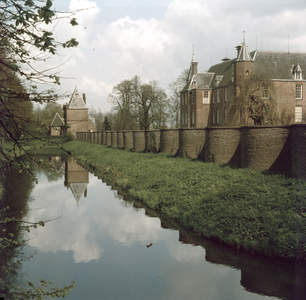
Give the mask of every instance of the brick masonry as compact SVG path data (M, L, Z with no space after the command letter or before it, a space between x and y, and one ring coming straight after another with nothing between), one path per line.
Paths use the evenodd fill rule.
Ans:
M241 168L247 168L261 170L286 171L290 171L292 167L292 150L291 152L292 147L290 130L290 126L249 126L241 128Z
M187 129L168 129L152 131L126 131L122 132L123 138L123 146L124 150L144 151L148 146L152 146L152 135L154 132L156 147L160 143L160 152L167 153L173 155L178 155L183 158L198 158L202 159L206 162L215 162L221 164L233 163L243 168L248 168L258 170L267 170L284 172L291 174L295 177L306 177L306 124L296 124L285 126L254 126L232 127L212 127ZM108 146L111 146L111 132L103 132L101 135ZM84 141L89 141L89 132L76 135Z
M111 131L107 131L106 134L106 146L111 146Z
M117 147L123 149L121 148L125 148L124 147L123 132L118 132L117 137Z
M111 133L111 144L112 148L117 148L117 135L118 133L114 131L112 132Z
M160 151L164 153L173 154L171 155L176 155L178 154L179 146L179 130L177 129L162 129L164 130L160 130Z
M240 165L240 139L241 131L240 127L207 127L206 130L205 155L205 162L215 162L221 164L225 164L232 163Z
M141 152L145 150L145 131L133 131L133 148L135 152Z
M126 131L124 132L123 133L124 144L124 148L125 150L129 150L133 149L133 132L131 131Z
M196 158L204 159L204 150L206 131L205 129L180 129L179 132L179 157L184 158L185 158L198 159Z
M149 130L145 131L145 146L146 152L152 152L156 153L160 151L160 130Z

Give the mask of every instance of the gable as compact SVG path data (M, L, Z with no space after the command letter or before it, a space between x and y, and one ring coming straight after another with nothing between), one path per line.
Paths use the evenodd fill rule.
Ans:
M56 113L52 121L50 126L55 126L59 127L64 125L64 121L63 120L58 113Z
M71 97L69 104L69 109L87 109L87 107L84 101L81 96L77 90L78 89L75 89Z

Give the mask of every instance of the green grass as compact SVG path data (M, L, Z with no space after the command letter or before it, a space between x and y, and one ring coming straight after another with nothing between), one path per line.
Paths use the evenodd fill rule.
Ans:
M237 169L212 163L207 163L197 160L180 159L163 154L135 153L118 149L113 149L105 146L75 141L64 144L63 148L74 156L80 162L93 170L96 175L106 179L123 193L138 200L184 226L204 236L216 239L238 248L245 249L249 251L290 258L306 258L306 180L297 180L278 174L271 174L245 169Z

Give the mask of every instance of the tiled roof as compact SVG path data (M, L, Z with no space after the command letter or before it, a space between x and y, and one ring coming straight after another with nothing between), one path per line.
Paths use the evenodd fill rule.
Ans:
M63 120L59 115L60 114L56 113L52 121L50 126L57 126L59 127L64 125L64 121Z
M255 51L251 54L255 55L255 60L254 71L261 74L265 75L269 78L273 79L294 80L294 69L298 64L303 72L305 72L303 77L306 78L306 53L300 52L287 52L265 51Z
M83 100L81 96L77 90L76 87L71 97L69 104L69 109L85 109L87 108L86 104Z

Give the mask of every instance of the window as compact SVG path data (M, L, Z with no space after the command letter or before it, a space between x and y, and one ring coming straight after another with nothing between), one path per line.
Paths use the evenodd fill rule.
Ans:
M296 84L295 93L295 98L298 99L302 99L302 85L300 84Z
M195 81L193 81L193 87L196 88L197 84L197 82Z
M188 123L188 119L187 112L185 112L185 125L189 124Z
M217 103L220 103L220 89L218 89L217 92Z
M227 118L228 114L228 110L226 106L224 109L224 122L227 123L228 122Z
M302 106L295 106L295 122L297 123L302 122Z
M226 87L224 91L224 101L227 102L228 102L228 87Z
M220 122L220 113L219 108L216 109L217 119L217 124L221 123Z
M215 117L215 110L213 108L212 112L213 116L213 124L217 123L216 122Z
M203 104L209 104L209 91L203 91Z
M192 91L192 104L196 103L195 102L195 91Z
M269 97L269 86L268 85L264 85L263 88L263 97L264 99L268 99Z
M296 72L295 75L295 79L301 79L301 72Z
M184 113L182 113L181 116L181 125L184 125Z
M249 76L249 70L246 70L246 76Z
M194 126L195 122L195 113L196 112L192 111L192 123Z
M217 102L216 101L216 90L214 90L213 93L213 103Z

